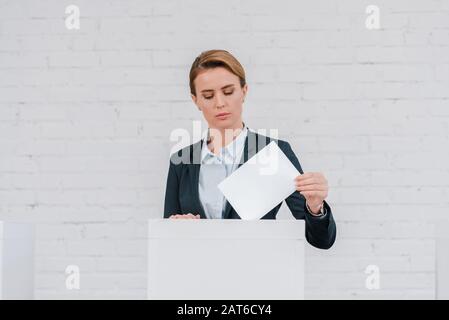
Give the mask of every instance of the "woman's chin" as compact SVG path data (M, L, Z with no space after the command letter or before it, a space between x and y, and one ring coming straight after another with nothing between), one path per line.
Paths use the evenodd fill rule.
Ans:
M232 119L228 118L229 119L221 119L217 121L214 122L216 128L220 129L224 129L232 127L233 122Z

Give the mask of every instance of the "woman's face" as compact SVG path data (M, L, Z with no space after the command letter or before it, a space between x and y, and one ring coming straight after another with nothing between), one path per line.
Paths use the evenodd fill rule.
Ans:
M224 129L229 128L236 129L241 127L242 123L242 105L247 92L247 84L242 88L240 85L239 77L230 72L226 69L222 67L215 67L217 68L207 69L201 72L194 80L196 95L192 95L192 99L202 113L210 128Z

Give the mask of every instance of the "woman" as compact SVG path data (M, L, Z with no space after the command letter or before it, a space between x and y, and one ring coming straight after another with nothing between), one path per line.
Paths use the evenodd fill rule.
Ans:
M209 126L207 137L171 155L165 199L164 218L179 219L196 219L205 218L240 219L237 213L227 201L217 187L218 183L224 179L273 139L259 134L249 129L242 120L242 108L248 88L246 82L244 69L234 56L223 50L212 50L201 53L193 62L190 72L190 87L192 100L202 113ZM295 178L296 191L285 200L295 219L305 219L306 227L306 238L313 246L324 249L330 248L335 241L336 227L330 207L325 201L328 194L327 180L322 173L303 173L300 165L288 142L275 140L280 148L286 155L301 174ZM275 219L281 203L261 218L263 219Z

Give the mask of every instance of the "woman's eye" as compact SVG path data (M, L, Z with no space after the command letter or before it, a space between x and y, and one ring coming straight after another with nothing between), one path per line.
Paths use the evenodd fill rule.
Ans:
M209 100L213 98L213 94L212 96L204 96L205 99ZM225 95L229 95L233 94L234 91L229 91L231 92L224 92Z

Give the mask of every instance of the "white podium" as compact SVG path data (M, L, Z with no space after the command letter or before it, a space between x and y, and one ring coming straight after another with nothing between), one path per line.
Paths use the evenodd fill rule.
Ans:
M0 221L0 299L19 299L17 300L33 299L34 293L34 229L32 225L28 224L4 222Z
M225 300L236 299L304 299L304 258L305 228L303 220L260 220L256 221L205 219L197 220L181 220L162 219L149 221L148 258L148 299L221 299Z

